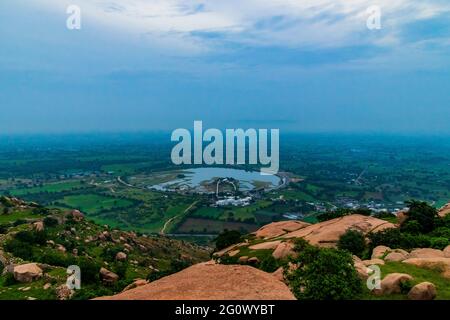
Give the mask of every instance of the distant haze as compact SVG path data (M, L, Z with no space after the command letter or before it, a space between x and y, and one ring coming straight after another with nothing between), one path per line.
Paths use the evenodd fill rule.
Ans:
M178 0L125 0L120 2L76 0L82 11L82 30L66 29L66 7L74 1L26 0L1 0L0 5L0 134L22 133L168 131L181 127L192 129L194 120L202 120L205 127L230 128L279 128L285 131L316 132L370 132L450 134L450 2L438 0L412 1L377 0L382 10L382 30L366 29L367 9L373 1L339 0L300 1L278 0L265 1L243 0L186 1Z

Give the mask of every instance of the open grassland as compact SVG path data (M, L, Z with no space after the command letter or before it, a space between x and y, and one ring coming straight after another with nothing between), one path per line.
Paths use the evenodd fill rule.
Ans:
M51 183L45 184L41 186L20 188L21 189L14 189L10 191L11 195L18 197L31 194L42 193L55 193L64 191L68 191L80 189L85 188L86 184L79 180L72 181L67 181Z
M78 209L84 212L92 214L97 213L103 210L108 210L120 208L125 208L134 205L132 201L125 199L109 197L95 194L81 194L77 195L65 196L60 202L69 207Z
M380 266L382 275L382 278L391 273L405 273L411 275L413 279L410 284L415 285L422 282L431 282L436 286L437 294L436 300L450 300L450 279L443 278L440 270L436 270L426 269L400 262L388 262L384 265ZM376 296L372 294L366 289L362 299L373 300L407 300L407 294L396 294L380 296Z

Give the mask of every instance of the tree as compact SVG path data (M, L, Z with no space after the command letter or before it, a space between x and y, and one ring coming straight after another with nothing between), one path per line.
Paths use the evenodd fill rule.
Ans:
M294 294L298 299L317 300L346 300L353 299L362 292L362 284L353 266L352 256L348 252L336 249L328 248L318 248L303 242L296 245L296 250L301 249L297 258L292 259L292 262L298 266L295 270L291 271L284 270L290 286Z
M346 231L343 235L341 235L337 244L337 247L342 250L346 250L355 255L361 257L364 252L366 248L366 242L364 234L356 230L351 230L351 229Z
M236 243L239 243L241 239L241 233L238 231L234 230L228 231L230 230L225 229L222 233L221 232L215 240L216 246L216 250L221 250Z
M409 209L407 214L407 218L406 222L417 221L420 230L417 230L423 233L428 233L434 230L437 226L439 217L437 209L429 205L425 202L415 200L411 200L406 203ZM411 225L407 223L402 224L402 229L411 227ZM414 227L418 226L416 224Z

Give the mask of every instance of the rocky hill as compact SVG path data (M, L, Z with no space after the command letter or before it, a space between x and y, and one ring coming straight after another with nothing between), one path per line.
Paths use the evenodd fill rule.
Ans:
M358 214L350 214L315 224L298 221L282 221L269 224L223 249L215 252L211 261L208 249L163 237L153 237L117 230L88 221L81 212L43 208L36 204L22 202L18 199L2 197L0 202L0 266L3 271L0 277L0 299L86 299L98 297L109 300L208 299L349 299L450 299L450 247L449 242L450 222L447 205L439 212L424 203L414 202L409 210L401 214L397 223L393 220L396 216L377 217ZM66 269L70 265L79 265L82 271L82 289L74 291L65 287ZM373 275L373 266L378 266L381 270L379 287L369 289L365 283ZM429 219L420 224L417 220L429 214ZM430 228L422 231L425 226Z
M242 241L214 253L214 260L207 263L198 264L180 272L135 289L100 299L260 299L292 299L292 295L287 289L295 290L295 280L291 277L302 264L295 257L304 252L298 251L296 241L302 239L321 250L338 247L341 237L350 230L357 231L365 237L379 233L383 234L391 229L393 234L400 230L399 225L374 217L354 214L311 225L300 221L284 221L271 223L244 237ZM450 245L441 250L432 248L401 249L384 246L369 247L360 257L354 255L350 257L350 261L364 289L353 298L366 299L410 299L415 300L450 299ZM381 270L380 286L369 291L365 286L374 266L379 266ZM329 269L330 274L318 274L318 279L326 279L333 271ZM323 265L317 270L327 270ZM407 221L406 212L402 220ZM307 281L302 281L302 285L308 285Z
M287 286L270 274L246 265L223 265L217 264L213 261L197 264L175 274L163 278L154 282L124 292L114 296L99 298L107 300L291 300L296 299Z
M156 279L180 270L198 262L209 260L210 250L192 244L163 237L148 236L114 229L88 221L82 213L76 210L66 211L45 208L33 203L27 203L15 198L2 197L0 203L0 299L63 299L74 298L84 299L106 294L115 294L131 284L148 279ZM83 290L71 291L64 286L67 277L66 268L71 265L79 265L82 271L81 280Z

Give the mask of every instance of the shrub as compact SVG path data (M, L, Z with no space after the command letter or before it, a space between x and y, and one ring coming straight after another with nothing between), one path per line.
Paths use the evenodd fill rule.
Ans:
M327 248L321 249L302 243L303 248L297 257L291 261L299 266L296 270L285 273L294 294L298 299L317 300L344 300L353 299L362 292L362 284L353 266L353 261L351 256L348 252L340 250Z
M419 232L426 233L433 231L437 227L439 218L437 210L433 207L424 202L412 200L407 202L409 210L408 210L406 223L401 226L402 230L408 231L408 228L412 227L407 223L409 222L414 221L418 222L414 225L414 228L419 228Z
M116 258L117 253L121 252L124 249L121 247L108 247L104 248L101 255L104 260L110 262L115 261L115 256Z
M443 250L444 248L450 244L449 238L443 237L432 237L430 241L431 242L430 245L431 247L436 249Z
M0 227L0 234L6 234L8 230L9 226L8 224L1 224Z
M410 290L411 290L414 285L413 284L410 280L408 280L400 282L399 287L400 285L400 290L402 294L408 294Z
M21 259L28 260L32 260L33 254L33 249L31 245L29 243L23 242L17 239L13 239L6 241L4 245L4 249L12 254L16 257L23 258Z
M96 297L103 296L108 296L114 294L115 292L109 288L104 287L95 285L96 286L86 286L82 285L80 290L76 290L72 298L72 300L88 300ZM82 282L83 280L83 274L82 276Z
M229 230L224 230L223 232L219 234L217 238L215 240L216 246L216 250L221 250L227 247L240 242L241 238L241 233L238 231L234 230L228 231Z
M73 257L60 252L57 252L49 251L44 253L37 256L35 256L35 260L39 262L51 265L65 267L76 264L76 260Z
M272 272L276 271L279 266L277 261L272 255L268 255L264 258L263 258L259 266L261 270L272 273Z
M53 227L57 225L58 225L58 220L56 218L49 216L48 216L43 219L43 221L45 226L48 227Z
M419 248L430 247L432 237L428 235L422 234L413 234L401 232L401 230L392 228L377 232L368 234L368 237L370 240L372 250L375 246L383 245L387 246L391 248L401 248L406 249Z
M17 219L17 220L13 222L13 226L18 226L24 224L28 223L27 222L26 220L22 219Z
M46 244L46 242L48 238L47 233L44 231L38 231L32 230L34 231L22 231L18 232L15 236L15 239L31 244L37 244L42 245Z
M342 235L341 235L337 244L337 247L342 250L346 250L355 255L361 257L363 253L366 248L366 242L364 234L356 230L348 230Z
M96 262L89 259L85 257L80 257L77 262L76 264L80 267L81 273L81 278L83 283L95 283L99 281L99 270L101 269L101 265Z
M39 207L41 206L34 208L32 211L33 214L40 215L46 215L50 214L50 209L45 207Z
M119 262L114 263L112 267L112 271L115 273L122 279L126 277L126 272L128 268L128 263L126 262L121 262L117 261Z
M329 211L321 214L317 216L318 221L321 222L353 214L359 214L367 216L370 216L372 212L370 209L364 208L353 209L343 208L339 208L333 211Z
M6 286L10 286L16 284L17 282L14 277L13 273L6 273L4 277L4 280L3 285Z

